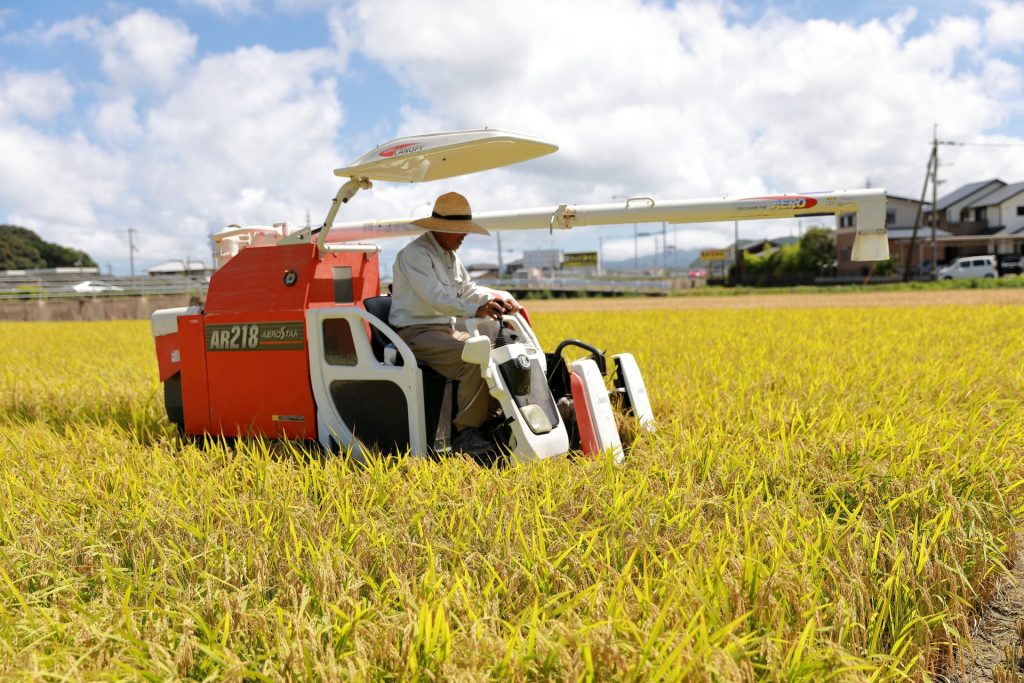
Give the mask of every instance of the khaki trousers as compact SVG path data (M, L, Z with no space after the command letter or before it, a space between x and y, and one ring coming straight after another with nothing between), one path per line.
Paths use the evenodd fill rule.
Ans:
M457 406L459 411L454 421L457 430L473 427L480 427L487 419L491 406L491 398L478 366L465 363L461 357L463 346L470 337L467 333L455 330L453 325L446 324L414 325L399 329L398 334L409 346L418 360L428 365L444 377L458 382Z

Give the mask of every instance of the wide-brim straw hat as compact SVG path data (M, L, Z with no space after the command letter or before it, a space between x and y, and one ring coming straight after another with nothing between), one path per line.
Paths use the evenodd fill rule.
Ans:
M470 206L467 199L460 194L452 192L441 195L436 199L431 217L412 221L413 224L432 231L461 234L479 234L486 235L490 234L485 228L473 222Z

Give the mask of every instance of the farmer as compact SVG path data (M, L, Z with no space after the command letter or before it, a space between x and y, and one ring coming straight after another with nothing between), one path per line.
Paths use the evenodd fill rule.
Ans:
M511 296L474 284L456 253L468 233L489 235L485 229L472 221L470 205L461 194L450 192L436 198L431 217L412 222L429 230L403 248L397 255L393 269L393 298L389 321L417 358L444 376L458 382L456 432L452 442L453 449L471 454L481 453L493 449L493 443L480 429L490 412L491 398L478 366L465 363L461 357L463 347L470 335L455 328L455 317L500 318L501 314L516 312L520 308Z

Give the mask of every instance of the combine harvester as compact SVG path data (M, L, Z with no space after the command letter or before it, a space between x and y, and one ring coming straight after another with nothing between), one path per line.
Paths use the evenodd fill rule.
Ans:
M558 147L524 135L489 129L401 138L381 146L334 174L348 179L337 192L322 228L232 227L214 236L220 250L204 306L158 310L151 318L168 417L185 435L248 436L316 441L329 452L343 450L360 459L366 449L426 455L444 451L451 429L452 386L444 377L417 362L411 350L388 324L390 297L380 296L377 239L421 234L413 218L333 225L339 208L375 181L426 182L488 170L553 153ZM625 411L643 428L654 429L654 420L641 373L631 353L612 355L613 391L605 387L605 354L579 340L565 340L551 353L544 353L525 312L494 321L465 320L471 336L462 359L478 366L504 416L492 428L496 454L510 461L534 461L581 449L587 455L611 450L618 460L624 456L613 410ZM670 221L676 223L793 217L858 212L853 260L880 260L888 257L884 189L806 194L656 202L646 197L616 204L554 206L474 215L473 220L489 230L566 229L581 226ZM567 364L562 354L569 347L583 348L590 356Z

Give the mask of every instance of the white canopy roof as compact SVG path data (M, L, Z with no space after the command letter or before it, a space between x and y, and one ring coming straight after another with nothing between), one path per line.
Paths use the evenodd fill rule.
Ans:
M400 182L418 182L442 179L491 169L517 163L555 152L558 147L527 135L496 129L483 129L421 135L395 139L376 148L345 167L334 170L336 176Z

